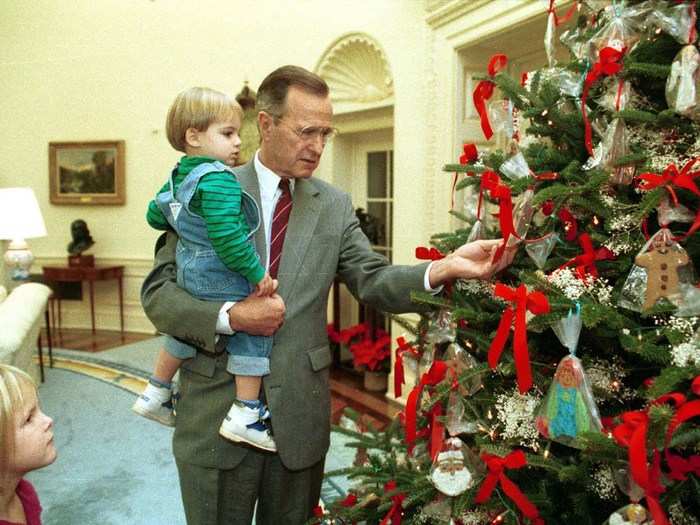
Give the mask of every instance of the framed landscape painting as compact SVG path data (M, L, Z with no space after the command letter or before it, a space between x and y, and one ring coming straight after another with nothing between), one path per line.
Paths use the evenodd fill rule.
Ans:
M49 142L49 173L50 201L54 204L125 204L125 196L124 141L92 141L88 142Z

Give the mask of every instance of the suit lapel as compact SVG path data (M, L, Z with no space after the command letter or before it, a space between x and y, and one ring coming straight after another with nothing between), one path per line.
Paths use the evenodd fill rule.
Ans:
M300 273L301 265L320 215L320 205L318 197L319 192L312 180L296 179L293 197L293 204L283 248L279 271L280 280L279 293L286 301L293 288L297 277Z
M261 201L259 185L257 175L255 171L253 160L239 168L234 169L242 189L253 197L259 208L260 213L262 213ZM261 224L255 235L255 245L261 261L265 262L267 258L266 239L265 228L264 223L261 218Z

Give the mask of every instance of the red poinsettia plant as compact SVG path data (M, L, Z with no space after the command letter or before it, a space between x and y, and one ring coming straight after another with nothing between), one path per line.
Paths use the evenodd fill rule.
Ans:
M332 324L327 325L327 330L330 340L335 343L346 344L353 355L353 363L355 367L365 367L369 370L374 371L383 370L388 372L390 365L391 341L387 332L378 328L373 329L366 323L362 323L336 331Z

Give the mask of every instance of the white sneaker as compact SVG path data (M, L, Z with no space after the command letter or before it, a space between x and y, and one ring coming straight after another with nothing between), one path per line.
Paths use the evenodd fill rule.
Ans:
M219 434L230 441L246 443L260 449L276 453L277 449L275 442L270 433L268 428L261 422L262 418L261 411L247 407L247 406L234 402L223 422L219 430Z
M170 427L175 427L175 416L173 411L172 398L172 390L168 388L156 386L149 382L145 390L137 399L132 408L133 411L142 416Z

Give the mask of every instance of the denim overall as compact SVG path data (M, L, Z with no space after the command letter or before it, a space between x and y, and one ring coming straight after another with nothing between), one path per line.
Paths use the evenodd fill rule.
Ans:
M232 171L223 163L216 161L198 165L185 178L173 197L175 170L170 178L170 190L156 195L156 202L170 224L179 236L176 252L177 284L198 299L217 301L239 301L245 299L254 288L244 276L228 269L216 254L210 241L204 219L188 208L202 177L209 173L226 171L235 177ZM230 373L238 375L263 376L269 374L269 359L273 337L253 336L243 332L237 332L232 336L226 336L226 350L229 355L227 369ZM252 238L261 225L260 213L257 203L247 192L241 191L241 208L250 230L246 240L254 247ZM196 353L196 349L171 337L167 337L165 347L170 354L181 359L193 358Z

